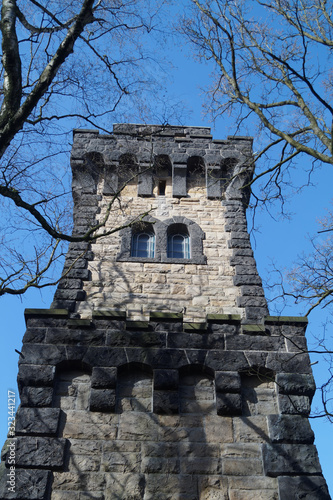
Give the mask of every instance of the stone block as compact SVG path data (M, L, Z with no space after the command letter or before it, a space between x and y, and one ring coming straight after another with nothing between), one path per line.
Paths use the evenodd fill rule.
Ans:
M21 468L28 467L36 467L45 469L50 468L61 468L64 464L64 457L65 453L66 439L49 437L41 437L22 436L15 438L16 444L16 466Z
M16 415L15 424L15 430L17 434L44 435L55 435L57 432L60 416L60 408L28 408L20 407Z
M159 474L150 474L147 479L145 487L145 494L144 496L145 500L167 500L173 498L177 498L187 500L195 500L198 498L197 489L197 478L191 474ZM133 500L142 500L143 496L139 497L133 497ZM128 500L132 499L132 497L119 497Z
M140 440L145 441L149 440L158 441L158 426L155 420L155 417L151 414L139 412L129 412L127 413L123 413L119 416L118 435L119 439L126 440Z
M80 492L80 499L81 497L81 493L86 492L100 490L104 491L106 480L106 474L99 472L93 472L83 473L75 469L74 471L58 472L54 472L54 477L52 486L53 490L67 491L68 497L66 497L71 499L72 492L75 496L76 492Z
M303 500L330 500L330 497L326 483L323 477L319 476L296 476L292 477L288 476L281 476L278 478L279 492L279 500L289 500L295 498L300 498Z
M128 500L142 500L143 497L146 496L145 489L146 483L144 474L124 474L110 473L106 475L106 484L104 496L104 500L113 500L117 499Z
M114 412L116 404L116 393L115 389L93 389L92 387L90 395L90 411L101 412Z
M205 429L206 441L209 443L228 443L233 442L233 420L229 417L225 417L219 416L215 414L204 415L204 424L202 424Z
M188 457L184 458L184 456L180 462L181 472L185 474L195 474L193 475L202 474L220 474L222 471L221 462L220 458L210 457L197 457L191 456L193 457Z
M274 477L286 475L297 475L301 474L316 475L321 475L321 469L315 445L293 444L275 444L273 445L263 444L263 458L265 474Z
M131 452L124 452L112 451L110 452L103 452L102 460L101 465L101 470L107 472L112 472L133 473L140 472L141 465L140 454Z
M288 373L278 373L276 377L276 381L280 394L288 394L309 396L312 399L316 388L314 379L312 374Z
M18 378L18 384L19 388L26 386L53 386L54 379L55 373L55 366L51 365L44 365L42 369L40 365L24 364L20 364Z
M314 434L309 423L308 419L297 415L268 415L268 427L270 438L273 443L277 443L281 442L288 443L294 443L313 444L314 438Z
M241 387L241 380L240 376L237 372L229 371L215 371L215 384L216 392L225 393L240 393Z
M295 355L295 353L268 353L266 367L276 372L282 372L300 374L310 374L312 373L309 356L308 354L299 354Z
M250 476L259 475L263 475L263 469L262 460L255 459L251 458L250 459L242 458L231 458L227 459L222 457L222 474L228 476L244 476L248 475Z
M154 379L154 389L161 390L174 390L178 389L179 381L179 377L178 370L168 369L155 369L153 377Z
M308 416L311 410L311 404L310 400L308 396L302 396L294 395L280 394L278 397L278 404L280 413L285 414L297 415L301 415Z
M22 342L25 343L43 343L45 339L46 332L46 328L28 328L24 334Z
M180 471L180 463L178 458L149 457L145 457L142 461L141 467L142 471L146 474L154 474L158 473L163 474L178 474Z
M227 416L232 416L241 415L242 411L242 400L240 394L224 393L216 393L216 409L218 415Z
M179 411L179 396L178 391L172 391L154 390L153 401L153 409L154 413L161 414L177 414Z
M228 487L227 479L220 476L210 475L212 476L198 476L198 488L199 496L200 500L229 500Z
M102 389L102 388L115 389L117 381L117 368L113 367L94 367L92 371L91 387L95 389L95 388Z
M48 407L52 405L53 395L53 387L23 387L22 391L20 392L21 404L22 407Z
M15 468L15 488L13 492L8 489L11 485L7 482L11 477L7 475L10 473L10 469L1 468L0 477L0 498L8 500L45 500L47 497L47 493L51 480L51 472L48 470L22 469Z
M269 439L267 421L267 417L258 415L260 416L243 417L233 418L234 427L234 431L235 441L264 443L268 441Z

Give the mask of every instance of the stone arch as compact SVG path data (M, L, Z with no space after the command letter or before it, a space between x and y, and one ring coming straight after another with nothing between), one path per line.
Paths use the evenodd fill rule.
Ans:
M185 262L197 264L201 264L206 263L206 258L203 254L203 239L205 238L205 234L198 224L193 221L182 216L176 216L161 222L158 228L158 238L159 246L161 249L161 262ZM187 231L190 239L190 259L181 259L169 258L167 255L167 245L168 235L172 231L177 229L182 227L182 231Z
M116 413L121 413L130 411L145 412L152 412L153 404L153 371L150 366L142 363L131 362L118 367L116 395Z
M119 234L121 238L121 248L119 253L117 256L117 261L133 261L156 262L160 261L160 251L157 243L158 241L158 227L161 221L151 216L145 216L142 220L132 224L132 225L125 228L120 231ZM135 232L149 230L155 234L155 258L141 257L135 257L131 256L131 248L132 236ZM131 220L125 223L130 225Z

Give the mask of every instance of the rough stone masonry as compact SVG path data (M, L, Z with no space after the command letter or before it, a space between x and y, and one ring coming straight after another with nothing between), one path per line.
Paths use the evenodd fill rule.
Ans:
M229 137L225 140L213 140L209 128L116 124L111 135L102 135L93 130L75 130L71 162L73 173L74 235L82 234L98 224L104 236L89 243L70 243L63 274L50 309L26 309L27 330L23 342L18 379L21 402L16 421L15 437L8 440L2 451L0 499L41 500L140 500L326 500L330 498L320 466L308 417L315 387L305 342L306 318L270 316L251 247L246 220L252 174L252 140L248 137ZM15 449L15 489L9 489L10 470L13 445Z

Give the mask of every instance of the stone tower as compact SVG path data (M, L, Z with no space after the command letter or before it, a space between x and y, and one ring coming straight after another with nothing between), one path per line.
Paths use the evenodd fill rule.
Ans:
M326 500L330 498L321 470L308 417L315 388L305 342L306 317L270 317L251 247L245 216L249 195L248 185L252 175L252 140L247 137L230 137L226 140L213 140L208 127L166 127L116 124L111 136L88 130L75 130L72 156L74 211L74 234L82 234L99 225L105 236L90 243L70 243L63 276L50 309L26 310L27 331L24 337L18 380L21 402L16 421L16 437L9 440L3 451L7 468L2 468L0 498L34 500L142 500ZM13 448L15 457L15 491L7 489Z

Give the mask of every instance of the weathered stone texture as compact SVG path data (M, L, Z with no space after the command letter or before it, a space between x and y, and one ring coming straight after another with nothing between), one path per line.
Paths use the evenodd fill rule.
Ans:
M132 227L89 243L71 243L52 309L26 310L27 325L18 377L21 405L17 415L16 436L3 447L0 498L27 500L250 500L329 499L307 417L315 387L308 356L304 354L306 318L270 317L247 232L245 212L250 193L245 187L252 176L251 138L231 137L223 141L213 140L207 127L168 127L116 124L112 136L101 135L95 131L75 131L72 155L74 212L74 235L103 220L113 195L125 183L121 196L121 207L115 203L105 229L109 231L147 213L142 226L155 232L155 255L149 258L132 256ZM176 232L186 227L190 238L191 252L188 258L167 257L167 231L173 227ZM15 454L16 492L8 490L7 476Z

